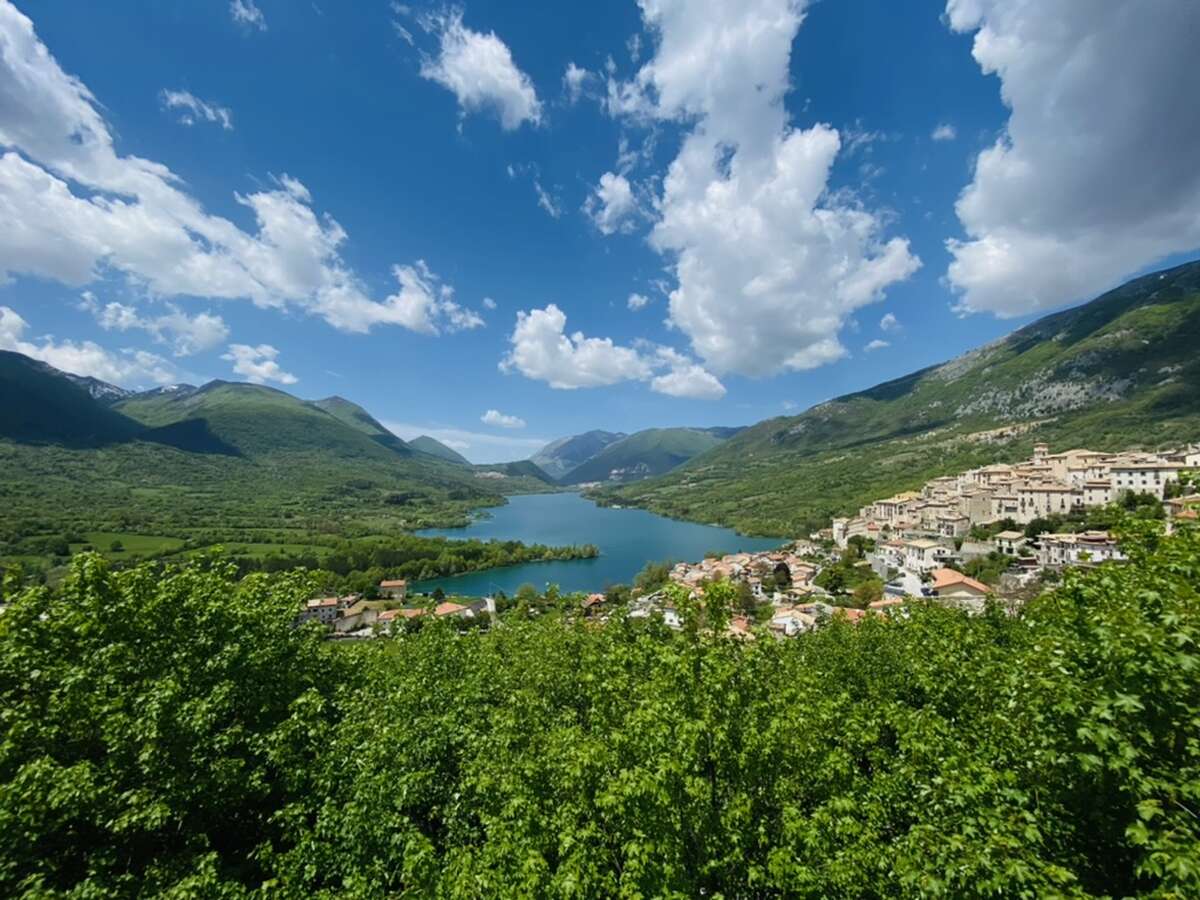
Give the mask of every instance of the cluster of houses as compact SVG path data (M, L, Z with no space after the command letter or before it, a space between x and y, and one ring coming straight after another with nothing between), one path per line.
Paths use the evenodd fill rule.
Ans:
M1182 472L1200 467L1200 445L1156 453L1109 453L1080 449L1051 454L1046 444L1036 444L1032 458L1022 463L983 466L957 475L934 478L917 491L904 492L864 506L856 517L834 519L829 533L835 544L843 549L857 535L874 541L875 550L868 559L879 575L888 581L888 594L915 594L937 569L999 552L1017 559L1016 569L1031 576L1041 569L1094 564L1124 558L1116 542L1107 532L1041 533L1030 541L1022 531L1002 530L987 541L969 540L973 526L986 526L1005 521L1026 525L1036 520L1111 503L1126 492L1145 493L1163 501L1169 484L1178 481ZM1200 498L1187 497L1168 500L1164 504L1171 521L1195 517Z
M830 538L843 551L856 535L870 539L872 548L863 560L884 583L883 598L860 610L829 605L827 593L813 582L825 562L834 560L815 543L801 540L788 549L764 553L743 553L674 566L670 581L695 591L706 581L721 579L748 584L757 601L771 603L770 630L781 636L794 636L840 615L854 621L871 614L900 612L909 598L921 597L977 612L997 589L958 571L966 562L998 552L1016 561L1001 579L1000 593L1035 581L1042 570L1093 565L1126 558L1109 532L1042 533L1030 541L1024 531L1002 530L982 542L968 539L973 526L985 526L1008 520L1018 524L1112 502L1126 492L1148 493L1161 500L1183 471L1200 467L1200 445L1158 453L1104 453L1080 449L1052 454L1046 444L1037 444L1032 458L1022 463L992 465L929 481L921 490L894 495L863 507L857 517L835 519L827 532L813 535L813 539ZM1164 500L1168 526L1200 516L1200 494ZM633 615L661 614L669 626L678 627L678 615L659 593L635 601ZM749 622L735 618L730 631L748 631Z
M1109 504L1125 492L1148 493L1162 501L1169 483L1178 480L1181 472L1200 467L1200 444L1158 453L1109 453L1080 449L1051 454L1046 443L1035 444L1033 456L1023 463L986 465L960 474L932 479L918 491L904 492L863 506L856 517L833 519L832 538L842 548L855 535L878 539L892 533L915 530L946 538L964 538L973 526L1008 520L1021 524L1083 508Z
M327 627L334 638L351 639L363 639L389 633L397 622L429 615L438 618L460 618L469 619L496 612L491 598L481 598L470 603L442 602L431 608L406 606L408 584L403 580L387 580L378 585L378 599L365 599L356 594L339 597L316 598L308 600L297 615L296 624L316 621Z
M719 580L747 584L757 602L770 604L770 614L766 624L768 632L782 638L792 637L815 629L840 617L855 623L870 615L903 614L907 596L886 596L862 609L836 605L829 593L814 582L824 563L835 558L817 544L801 540L782 550L754 553L740 553L673 566L669 578L671 582L697 593L705 582ZM911 594L970 609L981 609L992 588L953 569L935 566ZM663 590L635 599L631 605L629 617L639 619L659 614L668 626L677 629L682 627L681 617ZM753 637L755 624L749 617L734 615L729 626L730 634L741 637Z

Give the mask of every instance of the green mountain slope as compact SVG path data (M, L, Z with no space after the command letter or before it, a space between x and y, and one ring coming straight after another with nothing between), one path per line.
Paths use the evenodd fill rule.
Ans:
M561 438L548 444L532 457L531 461L552 478L561 480L574 469L590 459L610 445L627 437L626 433L615 433L598 430L593 430L582 434Z
M626 482L666 473L698 455L723 443L735 429L663 428L641 431L608 445L604 449L570 471L561 481L565 484L578 484L609 481Z
M406 455L412 452L407 444L391 432L359 405L337 396L310 402L310 405L327 413L353 428L367 435L383 446Z
M458 465L467 466L473 465L467 459L451 448L431 437L422 435L408 442L408 446L423 453Z
M816 406L800 415L763 421L667 476L606 493L610 501L639 505L677 517L724 523L751 532L786 535L802 533L879 496L920 485L926 479L984 463L1020 458L1039 440L1058 448L1082 446L1111 450L1200 440L1200 261L1139 278L1083 306L1054 314L949 362Z
M357 426L350 426L334 415L279 390L260 385L214 381L196 390L135 396L118 402L113 408L151 428L177 427L186 422L203 423L205 432L241 454L255 459L310 454L343 460L355 458L383 462L396 462L397 450L381 445Z
M215 381L200 388L155 389L106 405L64 373L15 353L0 355L0 542L41 534L102 532L171 535L188 540L295 543L311 532L342 534L375 533L461 522L474 507L501 503L504 490L463 467L412 451L400 441L389 441L381 426L351 402L326 403L332 412L273 388Z
M138 425L96 400L87 387L50 366L15 352L0 351L0 437L22 442L65 444L75 446L94 446L131 440L141 429Z

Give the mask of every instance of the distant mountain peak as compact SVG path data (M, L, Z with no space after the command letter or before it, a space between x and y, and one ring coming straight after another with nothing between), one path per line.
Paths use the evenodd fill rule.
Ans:
M422 435L407 442L408 446L423 453L454 463L467 466L473 465L466 458L445 444L427 435Z

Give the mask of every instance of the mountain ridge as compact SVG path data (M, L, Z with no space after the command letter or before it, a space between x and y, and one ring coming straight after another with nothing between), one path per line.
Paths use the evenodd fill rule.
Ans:
M1040 439L1059 447L1087 445L1106 450L1200 438L1200 260L1139 277L1080 306L1050 314L1003 337L947 361L823 402L797 415L764 420L665 475L597 494L605 501L640 506L674 517L724 524L754 533L801 534L882 495L920 485L925 479L986 463L1020 458Z
M702 453L719 445L741 429L725 427L699 428L675 427L645 429L609 444L597 453L574 468L560 479L560 483L571 485L608 481L630 481L666 473Z

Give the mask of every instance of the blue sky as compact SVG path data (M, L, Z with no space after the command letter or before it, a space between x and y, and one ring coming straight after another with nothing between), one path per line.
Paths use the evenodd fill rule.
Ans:
M1081 1L957 0L938 2L649 0L606 4L468 2L464 5L158 0L96 4L0 1L0 207L11 221L0 241L0 346L129 386L219 378L262 381L312 399L337 393L358 402L405 437L430 432L479 462L526 457L543 441L582 430L753 423L932 364L1006 333L1047 310L1082 301L1140 271L1181 260L1200 246L1200 178L1194 170L1196 73L1188 58L1198 19L1191 4L1108 3L1103 14Z

